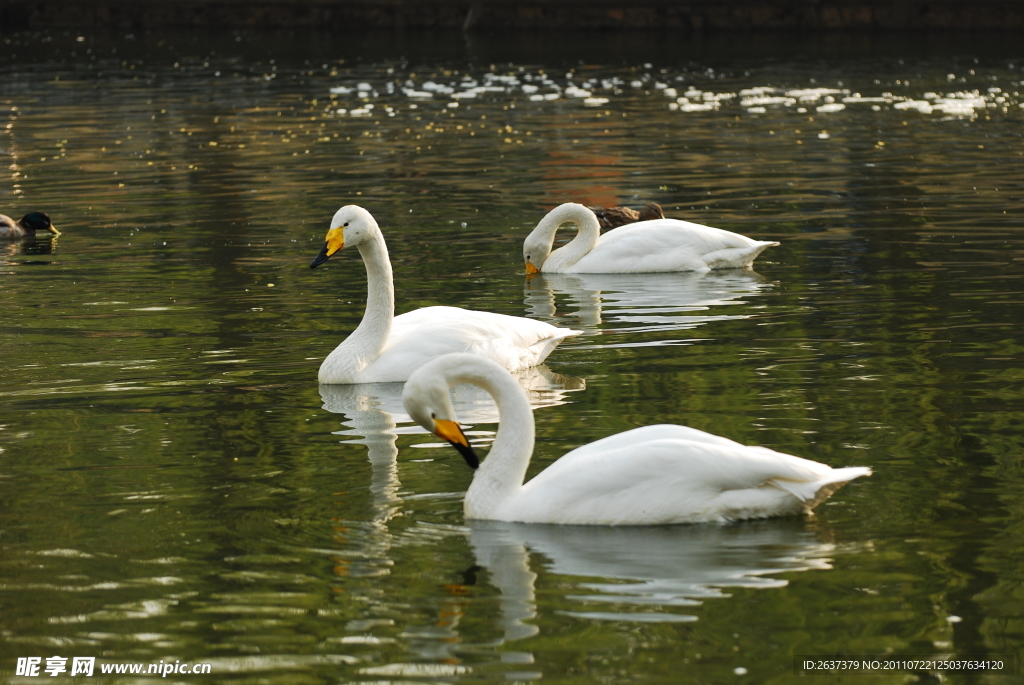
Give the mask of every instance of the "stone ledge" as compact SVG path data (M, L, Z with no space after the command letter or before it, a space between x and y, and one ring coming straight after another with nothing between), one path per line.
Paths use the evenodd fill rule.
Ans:
M499 0L309 0L300 3L278 0L0 0L0 27L19 29L67 26L105 28L144 29L171 27L247 28L319 28L331 30L359 28L413 29L528 30L563 29L617 30L622 29L667 29L689 31L812 30L1019 30L1024 28L1024 3L1019 0L913 0L902 2L859 0L541 0L518 2Z

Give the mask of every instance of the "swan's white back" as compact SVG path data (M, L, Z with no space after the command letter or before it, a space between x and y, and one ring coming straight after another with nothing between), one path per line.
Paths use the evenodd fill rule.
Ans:
M602 235L594 249L573 266L571 273L628 273L682 271L705 271L711 269L748 267L762 251L777 242L758 241L724 230L673 219L660 219L628 225Z
M530 522L592 523L616 525L655 524L745 520L800 513L820 503L818 492L840 479L840 484L871 472L868 468L834 469L820 463L758 447L750 447L696 429L675 425L655 425L627 431L583 446L564 455L522 488L522 495L501 509L500 519Z

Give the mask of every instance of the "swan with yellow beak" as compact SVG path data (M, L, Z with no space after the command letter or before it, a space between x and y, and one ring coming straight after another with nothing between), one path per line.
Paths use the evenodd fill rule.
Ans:
M332 221L323 246L309 267L317 268L346 247L356 247L366 267L368 294L366 310L359 326L329 354L320 367L319 382L323 384L339 384L404 381L419 367L434 358L451 352L466 352L481 355L514 372L540 364L563 339L582 333L526 318L445 306L426 307L395 316L393 275L387 247L378 224L368 210L355 205L347 205L338 210Z
M577 203L565 203L549 212L524 241L523 256L527 273L644 273L690 271L705 272L712 269L748 268L762 251L778 242L756 240L725 230L678 220L663 218L638 222L601 234L599 220L591 209ZM578 228L577 234L568 244L553 250L553 243L557 229L564 223L574 223Z
M584 525L661 525L704 522L722 522L808 513L848 482L872 474L869 467L835 467L761 447L743 445L726 438L681 425L651 425L612 435L569 451L524 484L535 443L534 414L523 389L507 370L477 355L451 354L430 361L411 375L403 390L403 403L411 418L429 431L451 443L475 470L464 500L465 518L515 522ZM458 424L449 389L462 384L477 385L492 395L499 409L500 425L486 458L480 462ZM571 420L563 425L571 431Z

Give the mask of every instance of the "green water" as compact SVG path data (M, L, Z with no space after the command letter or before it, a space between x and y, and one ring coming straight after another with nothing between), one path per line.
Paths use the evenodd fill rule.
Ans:
M1020 305L1024 302L1024 150L1021 51L1008 40L732 39L666 47L665 36L493 39L257 35L82 35L59 32L0 35L0 212L48 211L62 234L56 241L0 244L0 674L14 682L18 657L96 656L99 663L210 663L213 676L170 676L177 682L685 682L797 682L793 658L802 655L1003 656L1020 664L1024 626L1024 399ZM459 456L406 422L397 385L317 388L317 365L362 317L366 280L357 253L345 251L314 272L308 268L339 205L367 206L382 226L394 264L398 312L430 304L450 304L540 319L587 331L560 346L530 381L539 435L531 475L577 445L632 427L670 421L827 463L875 469L819 507L817 516L717 526L590 530L464 522L460 500L472 477ZM668 215L781 242L748 271L644 276L523 276L521 241L549 207L569 199L597 204L660 202ZM485 444L494 416L479 394L463 393L458 404ZM934 672L898 670L868 680L939 682ZM949 682L1019 683L1019 675L950 674ZM930 113L895 106L910 99L935 105ZM568 80L605 104L566 93ZM860 676L812 677L813 681L867 682ZM786 93L813 87L841 91L817 96ZM423 90L426 83L455 84L451 93ZM466 77L489 89L468 98ZM741 104L759 96L795 101Z

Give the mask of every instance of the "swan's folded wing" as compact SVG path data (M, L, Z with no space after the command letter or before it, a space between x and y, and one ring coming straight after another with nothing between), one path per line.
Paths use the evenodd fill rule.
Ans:
M487 357L513 371L539 364L562 339L581 333L573 330L560 328L532 319L444 306L417 309L394 318L390 338L376 363L383 364L411 364L415 368L432 358L452 352L471 352Z
M614 246L617 251L624 254L642 254L649 255L680 248L688 248L699 254L706 254L725 249L746 247L758 242L745 236L721 229L673 219L661 219L629 225L600 236L597 246L601 248Z
M723 501L738 502L730 493L785 490L811 507L839 487L841 482L822 496L821 489L834 471L825 465L763 448L752 448L699 431L697 438L638 436L639 428L575 450L553 464L524 486L524 499L535 500L527 506L553 520L565 520L573 512L578 512L580 520L593 519L596 514L607 524L628 522L663 523L728 518L728 510L722 507Z
M704 443L737 449L745 449L743 445L726 438L688 427L672 424L659 424L634 429L615 434L577 448L565 454L555 464L563 468L572 464L607 455L622 449L630 450L664 440L676 440L685 442Z
M773 243L758 241L729 231L673 219L660 219L629 225L602 235L594 249L573 266L573 271L586 272L605 272L704 270L711 268L748 265L758 253Z
M546 469L541 475L548 477L569 476L607 483L609 488L653 480L679 480L717 491L758 487L775 480L796 483L817 481L833 470L826 465L759 447L748 447L724 438L681 426L655 426L658 432L636 429L587 445L567 454ZM688 436L684 431L693 431Z

